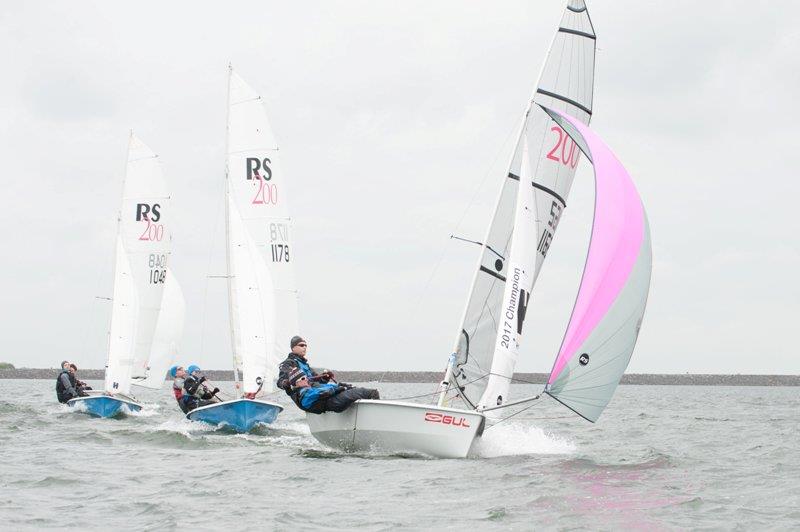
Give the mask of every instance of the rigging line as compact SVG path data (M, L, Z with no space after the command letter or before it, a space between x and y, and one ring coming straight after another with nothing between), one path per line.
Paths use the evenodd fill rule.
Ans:
M483 243L476 241L456 236L452 234L450 236L451 239L454 239L483 246ZM485 247L490 250L502 260L505 260L505 257L492 248L488 243Z
M468 382L461 385L457 383L449 386L445 390L445 394L453 389L461 390L460 388L487 377L489 375L483 375ZM391 400L396 400L398 401L403 400L420 398L437 395L440 395L441 390L434 391L436 392L412 396L396 398L392 398ZM453 378L455 379L455 375Z
M452 233L457 233L467 214L472 207L479 193L484 186L503 150L503 147L508 143L509 139L514 133L516 126L512 127L485 173L481 181L475 189L471 198L461 215ZM423 289L414 305L412 315L418 315L417 311L428 293L428 289L444 259L447 252L447 246L442 246L438 259L431 273L426 281Z
M534 407L544 404L544 402L534 402L529 406L522 409L499 420L488 427L484 430L489 430L493 428L503 422L513 417Z

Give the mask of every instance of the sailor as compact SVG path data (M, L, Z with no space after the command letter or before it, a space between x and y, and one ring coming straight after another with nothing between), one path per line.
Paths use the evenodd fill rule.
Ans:
M215 395L220 391L218 387L211 390L204 384L207 379L202 373L200 369L197 365L190 365L187 369L188 375L184 380L184 394L182 400L185 404L187 413L199 407L215 403L223 401Z
M330 411L337 412L342 412L358 399L380 399L379 390L356 387L343 383L338 383L333 372L329 370L317 371L310 367L306 358L307 350L307 343L301 336L294 336L290 342L291 352L279 367L278 387L282 388L292 399L298 407L308 412L319 413Z
M324 383L310 381L300 369L293 369L288 378L292 390L291 397L297 406L307 412L318 414L329 411L339 413L344 411L358 399L379 399L378 391L361 388L356 388L348 384L332 382Z
M301 336L294 336L290 341L290 345L291 351L283 362L279 366L279 374L277 382L277 386L285 391L291 397L291 389L289 381L289 374L295 369L299 369L307 376L310 381L317 382L326 383L334 378L334 374L327 370L319 372L310 367L306 358L307 354L307 343Z
M188 408L184 400L184 384L187 374L182 366L172 366L168 372L169 376L173 378L172 390L179 407L183 413L188 413Z
M80 396L87 396L90 394L84 393L88 390L92 390L92 388L82 381L77 378L77 372L78 368L74 363L70 363L70 375L74 378L75 382L75 388L78 392Z
M66 403L71 399L81 396L76 388L76 383L74 375L70 373L70 362L65 360L61 364L62 369L57 377L56 388L56 392L59 403Z

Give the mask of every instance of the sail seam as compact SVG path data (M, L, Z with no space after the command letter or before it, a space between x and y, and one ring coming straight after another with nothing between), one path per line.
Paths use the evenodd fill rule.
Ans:
M596 36L592 34L585 32L562 27L559 27L558 31L561 32L571 34L588 38L592 40L596 40Z
M582 110L591 116L592 114L592 110L576 101L572 99L562 95L555 93L540 88L537 89L537 93L554 98L561 101L572 105Z

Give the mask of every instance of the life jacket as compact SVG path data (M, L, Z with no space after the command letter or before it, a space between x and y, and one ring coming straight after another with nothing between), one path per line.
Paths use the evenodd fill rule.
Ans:
M173 393L175 397L176 401L181 402L184 394L183 386L185 378L176 377L173 382Z
M58 374L56 382L56 391L59 402L63 403L67 402L74 397L68 391L66 387L62 381L61 376L66 373L68 377L73 389L76 390L76 380L74 376L67 370L62 369L62 371Z

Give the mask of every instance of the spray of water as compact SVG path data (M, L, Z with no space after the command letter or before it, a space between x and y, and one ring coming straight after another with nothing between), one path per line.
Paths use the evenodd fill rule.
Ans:
M572 441L552 434L538 427L520 423L508 422L489 428L475 444L471 453L476 457L489 458L503 456L534 454L573 454L576 450L576 445Z

